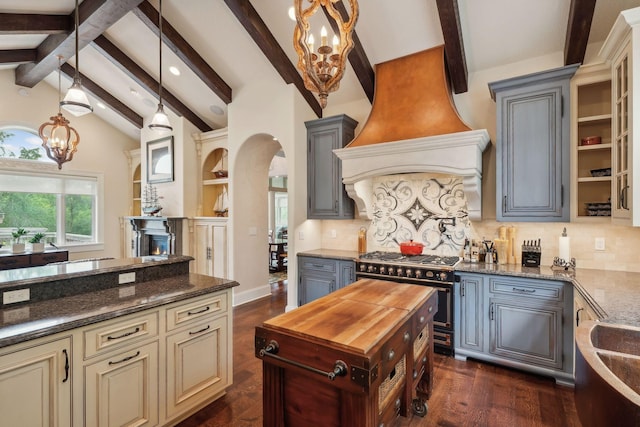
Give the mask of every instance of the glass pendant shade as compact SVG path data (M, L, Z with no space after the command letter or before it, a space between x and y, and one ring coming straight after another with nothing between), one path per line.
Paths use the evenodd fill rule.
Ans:
M160 103L156 112L153 117L151 122L148 126L150 129L158 131L172 131L173 129L169 121L168 117L164 111L163 104Z
M88 98L82 87L80 78L76 77L74 80L65 97L60 103L61 107L75 116L78 117L92 112L93 109L89 102Z

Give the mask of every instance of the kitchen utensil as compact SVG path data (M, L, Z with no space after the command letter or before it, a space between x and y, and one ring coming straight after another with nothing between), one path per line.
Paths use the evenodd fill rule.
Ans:
M611 176L611 168L603 168L599 169L594 169L590 170L591 176L594 177L600 177Z
M424 246L424 244L411 240L408 242L400 242L400 250L403 255L418 255L422 253Z

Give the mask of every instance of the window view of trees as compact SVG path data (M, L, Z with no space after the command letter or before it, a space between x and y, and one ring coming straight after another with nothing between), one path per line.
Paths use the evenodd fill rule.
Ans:
M25 228L28 232L27 237L39 232L45 233L45 241L57 244L76 244L95 242L95 228L96 214L95 209L96 193L95 178L72 176L67 177L54 173L49 175L45 172L35 173L21 173L17 176L9 170L0 170L0 211L3 215L3 220L0 226L0 243L9 243L11 239L11 232L18 228ZM31 131L18 128L0 128L0 158L54 162L46 156L39 137Z

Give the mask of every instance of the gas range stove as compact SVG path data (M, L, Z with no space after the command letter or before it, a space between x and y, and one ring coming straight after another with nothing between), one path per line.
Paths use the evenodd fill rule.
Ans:
M427 255L423 254L419 255L405 255L395 252L389 252L378 251L367 253L360 255L356 267L357 271L360 275L367 274L388 278L405 278L417 280L422 280L444 282L453 282L453 269L461 261L460 257L454 256Z

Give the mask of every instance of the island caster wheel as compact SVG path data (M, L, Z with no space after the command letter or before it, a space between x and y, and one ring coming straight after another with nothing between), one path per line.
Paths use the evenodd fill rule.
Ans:
M412 402L412 408L413 414L420 417L423 417L427 414L428 410L427 402L419 399L414 399Z

